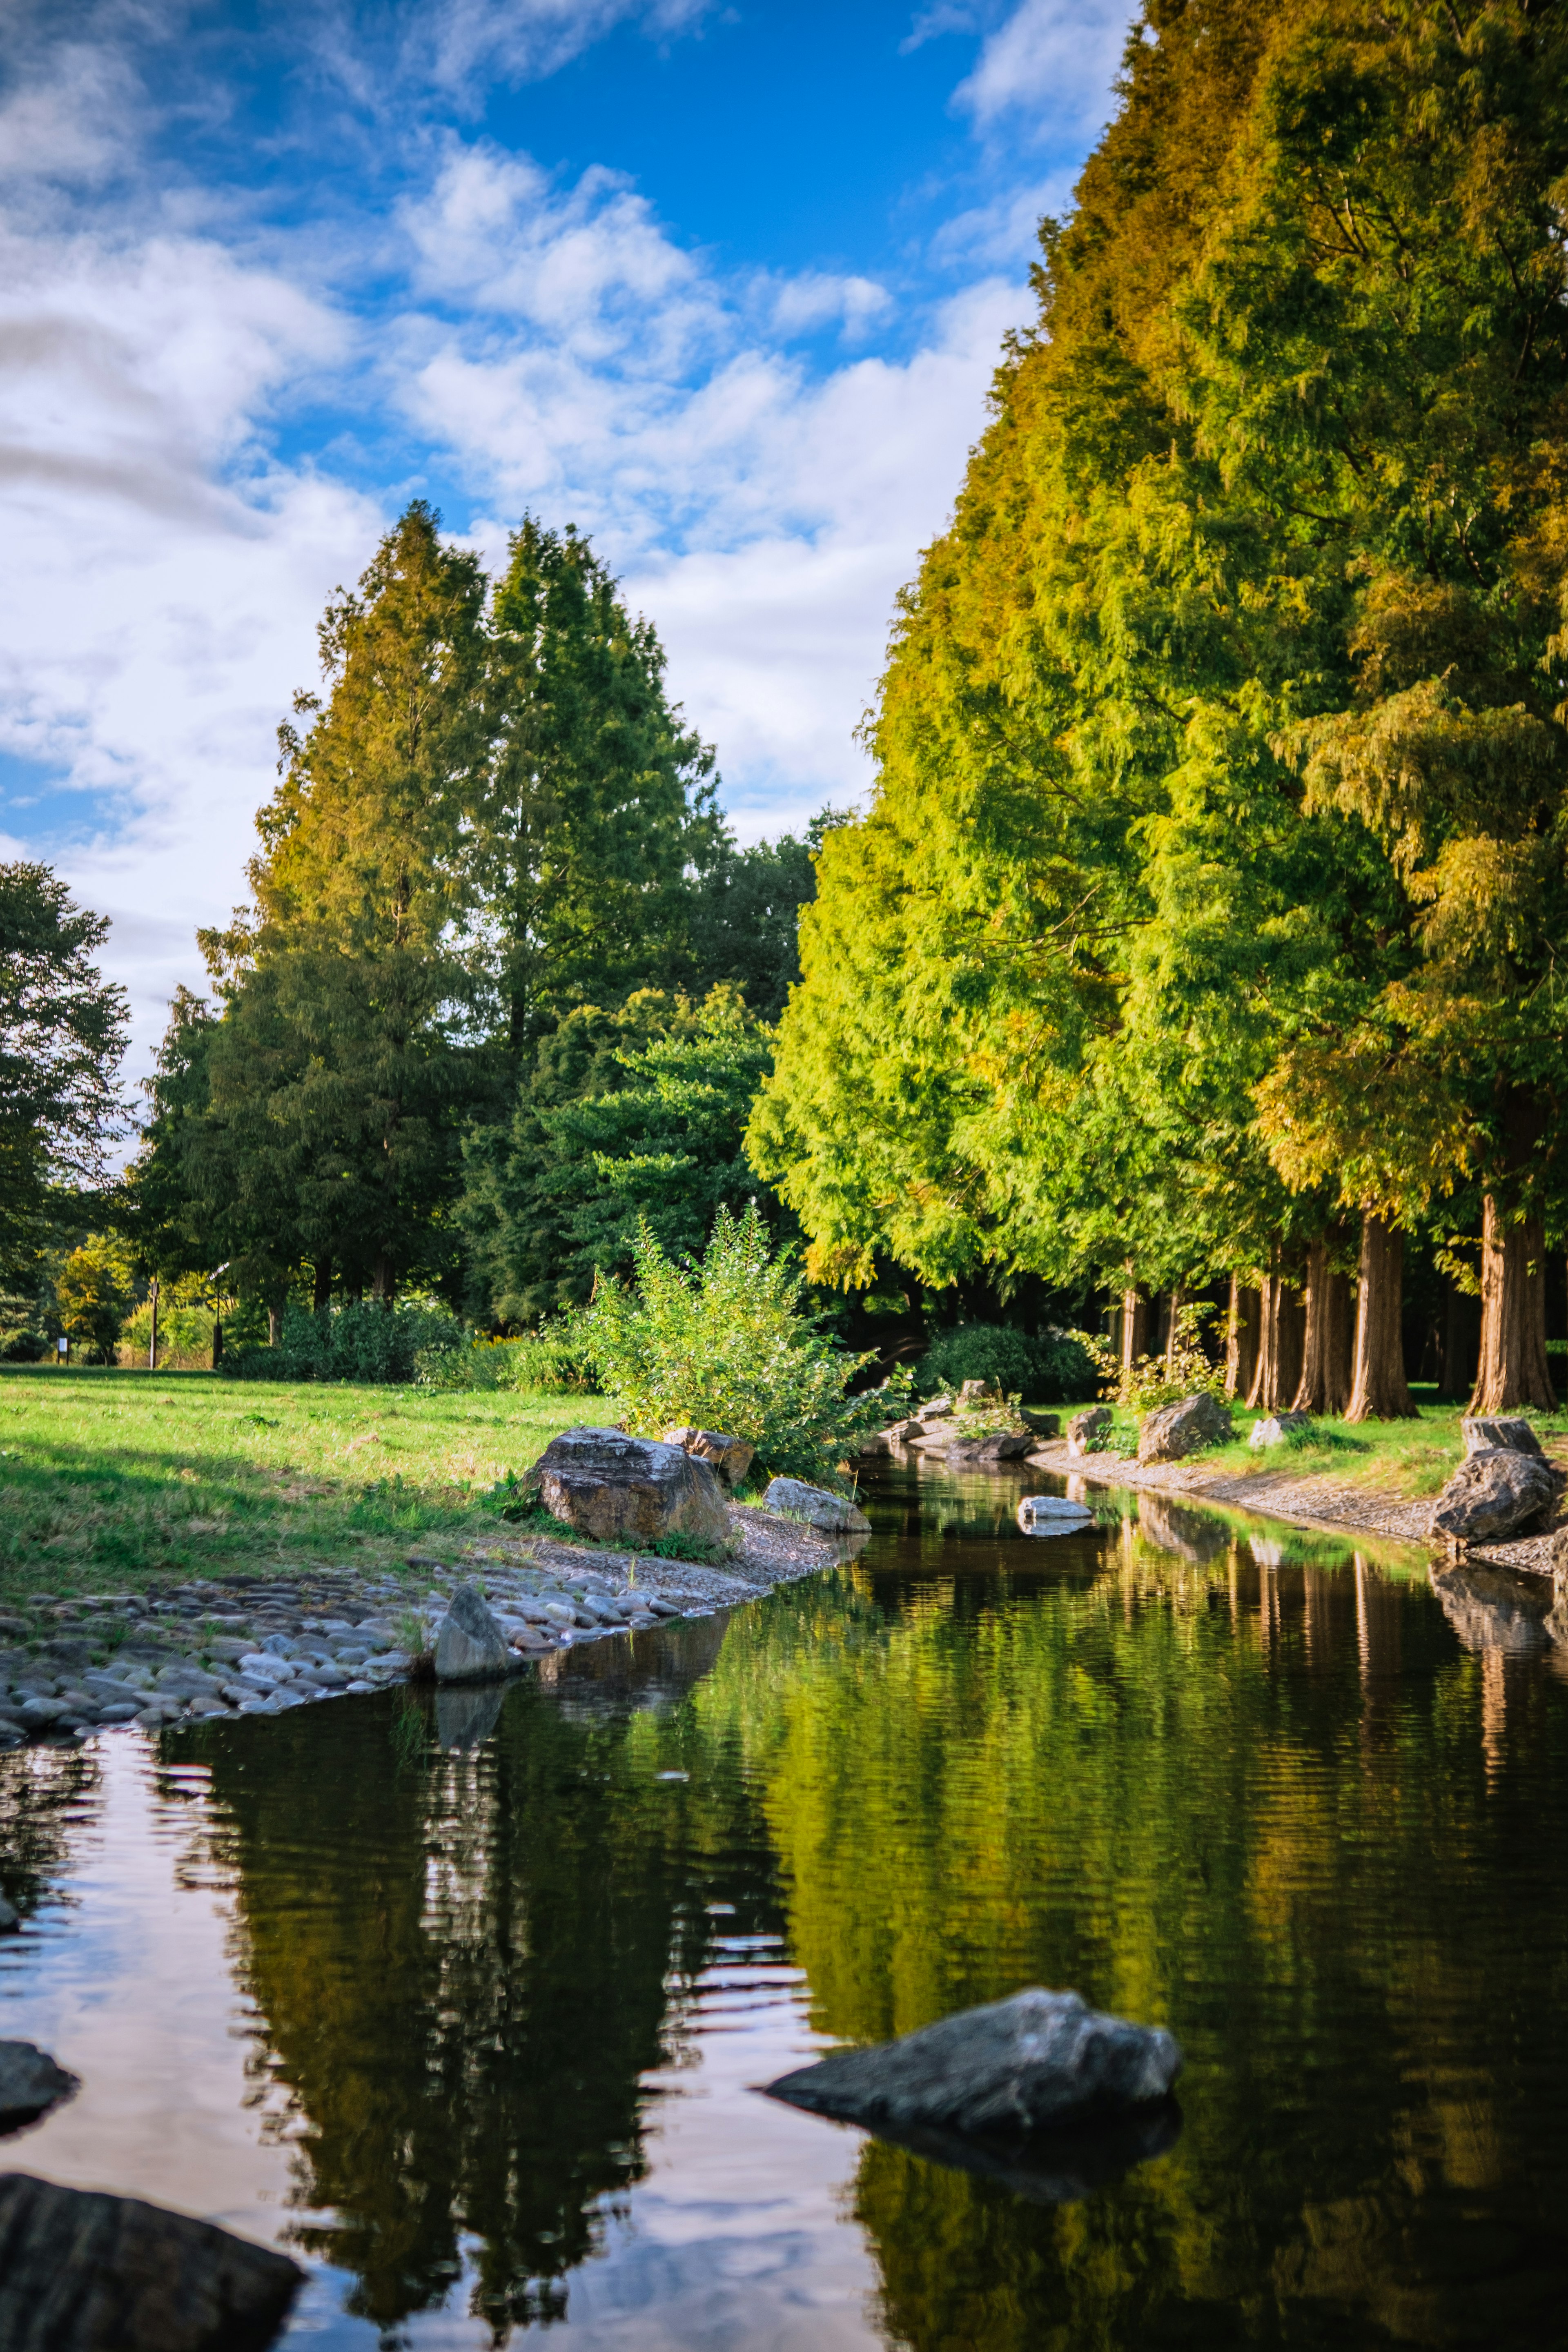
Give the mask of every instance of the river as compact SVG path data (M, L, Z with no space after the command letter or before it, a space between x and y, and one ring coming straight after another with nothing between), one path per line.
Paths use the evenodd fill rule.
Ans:
M1244 2345L1541 2347L1564 2324L1568 2261L1568 1661L1531 1618L1443 1602L1424 1558L1107 1494L1082 1536L1025 1538L1014 1510L1046 1477L953 1478L888 1469L868 1498L876 1532L857 1561L735 1613L570 1653L467 1710L389 1693L146 1739L137 1732L0 1759L0 1886L30 1917L0 1948L0 2033L37 2040L83 2078L79 2098L6 2146L9 2167L153 2198L288 2247L310 2273L283 2342L357 2352L487 2347L545 2336L557 2352L1027 2352ZM1056 2204L781 2106L753 2089L835 2040L874 2041L1030 1983L1076 1988L1095 2004L1173 2029L1187 2055L1175 2145L1076 2201Z

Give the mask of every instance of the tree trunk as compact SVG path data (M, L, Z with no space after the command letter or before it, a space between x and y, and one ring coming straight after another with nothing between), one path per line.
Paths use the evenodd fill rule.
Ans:
M1184 1297L1184 1286L1178 1282L1167 1295L1165 1302L1164 1360L1167 1379L1173 1378L1179 1330L1179 1315Z
M1415 1417L1405 1371L1402 1330L1403 1234L1383 1219L1368 1214L1363 1221L1352 1391L1344 1417L1349 1422Z
M1335 1236L1321 1236L1309 1247L1301 1372L1290 1409L1317 1414L1342 1415L1351 1396L1353 1350L1353 1318L1351 1286L1348 1277L1333 1269L1329 1257Z
M1226 1327L1226 1393L1232 1398L1248 1396L1256 1372L1258 1349L1259 1296L1256 1289L1244 1286L1235 1272L1230 1278L1230 1298Z
M1300 1379L1305 1314L1300 1299L1285 1275L1283 1249L1277 1244L1270 1251L1269 1266L1260 1291L1258 1354L1253 1380L1246 1400L1248 1408L1268 1413L1289 1410Z
M1469 1409L1472 1414L1492 1415L1531 1405L1551 1411L1556 1402L1545 1349L1545 1239L1542 1221L1537 1216L1504 1223L1491 1193L1484 1199L1481 1265L1481 1328L1479 1367Z
M313 1313L321 1314L330 1307L333 1270L332 1259L328 1255L318 1259L314 1265L312 1305Z
M376 1257L373 1275L372 1296L375 1302L384 1309L390 1309L395 1301L396 1279L391 1258L383 1251Z
M1130 1369L1135 1360L1147 1352L1147 1303L1135 1287L1129 1287L1124 1291L1122 1302L1121 1363L1124 1370Z
M221 1318L215 1320L212 1334L212 1351L211 1360L213 1370L216 1370L221 1366L224 1346L224 1337Z
M1444 1313L1440 1396L1448 1402L1468 1399L1475 1382L1480 1300L1473 1294L1463 1290L1450 1278L1447 1284Z
M157 1356L159 1339L159 1318L160 1286L158 1278L154 1276L150 1286L150 1298L151 1317L148 1363L148 1369L154 1371L157 1368Z
M276 1306L268 1306L268 1344L275 1348L279 1345L280 1337L281 1313Z

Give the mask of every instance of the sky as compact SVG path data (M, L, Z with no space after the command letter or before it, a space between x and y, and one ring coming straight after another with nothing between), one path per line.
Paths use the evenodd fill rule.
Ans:
M131 992L138 1072L163 1030L173 989L205 983L194 931L244 900L256 810L273 787L276 729L297 688L317 685L316 626L328 596L361 574L387 523L416 495L495 565L522 513L587 530L668 650L669 689L718 754L723 805L742 841L799 828L821 804L853 805L870 781L853 731L874 694L896 594L949 516L1006 331L1029 322L1037 221L1060 211L1107 113L1131 9L1119 0L247 0L247 5L0 0L0 856L45 858L112 925L102 961Z

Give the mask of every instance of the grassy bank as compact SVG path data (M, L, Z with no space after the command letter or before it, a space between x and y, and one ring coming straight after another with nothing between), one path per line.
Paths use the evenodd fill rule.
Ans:
M209 1373L43 1368L0 1368L0 1600L44 1591L63 1597L237 1570L270 1573L286 1565L397 1564L422 1541L486 1533L502 1525L479 1500L509 1469L522 1470L556 1431L603 1412L603 1402L579 1395L423 1392L406 1388L227 1382Z
M1232 1408L1235 1440L1189 1458L1215 1475L1331 1475L1347 1486L1364 1488L1371 1496L1419 1499L1436 1495L1463 1456L1462 1406L1434 1402L1429 1391L1415 1391L1416 1418L1406 1421L1352 1424L1331 1417L1315 1421L1307 1432L1274 1448L1253 1450L1247 1441L1258 1413L1239 1406ZM1568 1412L1531 1415L1546 1452L1568 1463ZM1122 1455L1136 1454L1139 1418L1118 1412L1110 1449ZM1076 1407L1061 1408L1065 1420Z

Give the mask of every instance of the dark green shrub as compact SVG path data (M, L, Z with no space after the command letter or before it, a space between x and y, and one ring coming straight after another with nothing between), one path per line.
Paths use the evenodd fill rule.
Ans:
M351 1304L318 1314L295 1304L283 1308L278 1344L237 1347L225 1351L220 1369L226 1378L342 1382L410 1382L416 1378L416 1361L426 1350L457 1346L465 1335L458 1318L444 1309L422 1304L399 1305L388 1309L374 1303Z
M921 1397L954 1391L967 1380L983 1380L1029 1402L1053 1402L1096 1394L1099 1377L1085 1349L1072 1334L1053 1328L1035 1338L1012 1327L970 1322L936 1335L920 1361L914 1385Z

